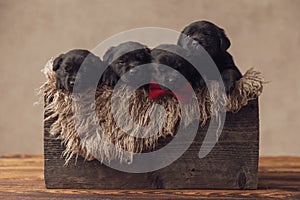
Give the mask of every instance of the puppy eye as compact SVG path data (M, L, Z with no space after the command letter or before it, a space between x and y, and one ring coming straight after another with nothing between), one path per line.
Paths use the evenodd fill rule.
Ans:
M130 74L134 74L138 71L133 69L132 69L130 70L129 71Z
M121 65L125 64L125 61L124 60L120 60L116 63Z
M209 34L211 33L206 31L201 34L208 36L206 35L211 35Z
M198 46L199 44L199 42L195 40L193 40L192 43L193 46Z
M166 69L164 68L160 68L159 71L160 72L164 73L165 71L166 73Z
M67 65L65 68L66 71L71 71L72 70L72 66L71 65Z

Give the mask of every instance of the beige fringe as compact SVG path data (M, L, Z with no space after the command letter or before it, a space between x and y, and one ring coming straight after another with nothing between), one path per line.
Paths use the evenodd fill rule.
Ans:
M67 163L74 156L82 155L87 161L96 158L101 161L118 159L122 162L132 163L133 155L132 154L155 149L158 139L174 135L179 122L183 120L186 126L195 120L199 120L203 126L209 118L213 116L217 116L220 111L225 112L222 108L226 108L226 111L232 112L236 112L250 101L258 97L262 92L264 82L261 73L252 69L248 70L240 80L236 82L235 90L227 97L226 94L220 95L219 83L211 80L208 84L211 94L207 88L195 90L196 96L191 97L198 101L200 113L191 112L197 108L190 106L183 106L181 109L177 100L171 96L166 96L156 101L151 100L145 90L141 89L136 90L134 95L131 96L129 102L129 113L135 123L141 126L147 126L142 138L135 137L139 132L137 127L131 127L130 131L130 135L117 126L111 111L111 99L113 90L105 85L97 89L95 97L95 105L88 104L83 107L82 101L88 100L88 95L80 96L80 94L73 95L56 89L55 84L55 74L52 70L52 58L46 65L43 71L48 80L39 88L39 94L44 97L46 118L45 122L52 119L56 119L49 129L50 134L55 135L66 147L63 153ZM157 128L157 124L150 120L151 113L156 113L151 108L156 104L162 105L166 112L159 113L155 118L162 119L166 115L166 119L161 129ZM127 104L122 99L126 97L126 88L122 88L115 95L119 108L126 108ZM129 124L129 117L123 112L117 112L115 117L122 120L125 124ZM78 114L75 120L74 111ZM157 130L156 134L150 131ZM188 115L182 115L182 113L189 113ZM91 95L94 91L88 91ZM102 129L104 134L100 134ZM89 110L95 110L94 113ZM194 115L190 115L190 113L195 113ZM218 103L212 104L213 101Z

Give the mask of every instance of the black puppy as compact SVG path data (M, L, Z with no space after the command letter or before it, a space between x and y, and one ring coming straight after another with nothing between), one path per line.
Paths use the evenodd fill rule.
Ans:
M109 66L103 76L103 81L107 84L114 87L116 83L120 80L128 84L133 80L137 80L139 76L142 79L150 79L149 72L146 70L138 70L136 67L141 65L151 63L151 56L150 49L146 46L137 42L128 41L128 42L122 43L115 47L111 47L111 48L107 50L103 57L103 61ZM128 76L122 76L128 72Z
M224 30L212 23L207 21L198 21L193 23L192 23L183 29L182 33L178 40L178 45L186 49L193 51L194 53L198 51L200 52L199 44L207 51L217 66L223 80L226 92L230 92L235 86L235 82L241 78L242 76L240 72L234 63L232 56L226 51L231 45L230 41L226 35L225 36Z
M102 66L102 62L99 57L96 56L87 50L76 49L60 55L56 58L53 63L53 69L56 73L56 88L59 89L72 92L75 84L75 79L78 84L77 91L81 91L91 86L91 84L99 79L97 76L99 73Z
M180 75L183 75L192 86L195 89L199 87L203 87L204 83L203 79L196 69L193 67L192 63L189 62L190 58L187 50L177 45L169 44L163 44L158 46L151 51L152 58L152 62L165 65L172 68L176 70L172 72L168 71L166 72L164 68L157 66L155 72L157 73L153 75L154 78L159 76L165 85L172 85L176 89L183 87L183 83L180 81ZM184 59L187 58L188 60Z

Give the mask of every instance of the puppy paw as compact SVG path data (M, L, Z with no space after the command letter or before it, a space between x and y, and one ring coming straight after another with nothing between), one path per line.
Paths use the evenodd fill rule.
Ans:
M226 81L223 80L224 86L225 88L225 92L228 94L232 92L235 87L235 81L233 80L224 80Z
M192 83L193 87L198 88L202 88L206 87L206 83L205 83L204 79L200 78L197 82L196 80L196 83Z
M240 79L241 77L240 72L236 70L232 69L227 69L225 70L221 73L221 76L224 84L225 90L227 94L232 92L232 91L235 87L235 85L236 81Z
M114 87L117 83L119 79L118 75L117 75L110 67L106 69L101 78L101 82L111 87Z
M107 78L102 82L111 87L113 87L117 84L118 80L116 78L110 77L108 78Z

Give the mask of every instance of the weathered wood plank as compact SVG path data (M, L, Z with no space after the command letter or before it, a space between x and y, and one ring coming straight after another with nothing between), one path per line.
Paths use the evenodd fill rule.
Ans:
M260 158L259 165L259 190L156 190L89 190L83 189L79 190L69 189L46 189L44 184L43 171L43 167L44 161L42 156L36 156L32 157L28 155L18 156L11 155L0 157L0 199L8 200L21 199L29 200L36 199L121 199L300 199L300 157L266 157Z
M237 113L228 113L226 119L223 131L219 141L209 155L202 159L198 159L198 153L206 132L207 126L200 128L196 137L193 143L185 153L177 160L170 165L162 169L152 172L139 174L127 173L121 172L110 168L97 161L84 161L80 156L75 166L75 159L71 160L69 166L64 166L64 160L61 155L64 148L59 141L49 135L47 131L50 125L49 123L45 124L44 146L45 164L45 180L47 188L67 188L74 189L78 188L95 189L157 189L161 188L168 189L191 189L195 188L228 189L257 189L257 176L258 160L259 132L258 101L254 99L250 104L243 108ZM169 141L162 141L160 145L163 145Z

